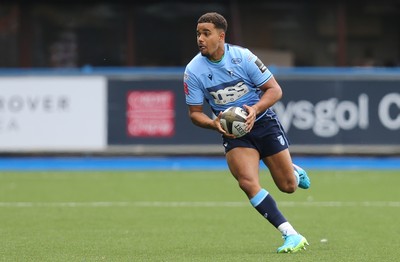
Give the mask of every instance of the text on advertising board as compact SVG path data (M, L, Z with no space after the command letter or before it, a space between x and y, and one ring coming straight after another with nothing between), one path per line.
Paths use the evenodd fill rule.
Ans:
M175 134L175 116L174 93L171 91L130 91L127 95L127 132L128 136L137 137L169 137Z
M341 101L336 98L332 98L320 101L314 104L307 100L289 101L286 107L282 102L278 102L273 108L277 113L286 129L289 130L292 126L301 130L312 130L315 135L321 137L332 137L338 134L340 130L350 130L358 128L361 130L368 130L370 123L370 115L369 96L366 94L360 94L357 101ZM380 100L377 109L373 108L376 112L380 123L382 127L388 130L400 130L400 93L390 93L383 96Z

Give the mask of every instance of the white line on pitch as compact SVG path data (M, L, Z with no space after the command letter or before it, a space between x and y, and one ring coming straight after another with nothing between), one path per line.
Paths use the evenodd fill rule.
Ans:
M136 201L134 202L0 202L0 207L74 207L248 207L250 203L246 202L175 202L153 201ZM359 201L361 202L353 201L349 202L341 201L328 201L318 202L314 201L298 202L278 201L278 205L281 207L354 207L400 207L400 202L394 201Z

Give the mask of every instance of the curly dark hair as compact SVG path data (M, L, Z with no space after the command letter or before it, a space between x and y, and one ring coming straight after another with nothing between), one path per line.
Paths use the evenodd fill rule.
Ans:
M227 21L226 20L221 14L214 12L204 13L198 20L198 23L210 23L214 24L216 28L221 29L225 32L227 31L228 25Z

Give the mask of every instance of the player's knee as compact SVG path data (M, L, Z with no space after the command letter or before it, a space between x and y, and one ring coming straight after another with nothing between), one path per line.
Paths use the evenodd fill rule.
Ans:
M290 180L291 181L287 181L278 186L279 190L285 193L286 193L290 194L295 192L297 188L297 184L295 182Z
M241 180L239 181L238 182L239 186L242 190L246 192L250 190L252 186L252 183L248 180Z
M243 191L249 196L253 195L257 193L256 191L259 189L259 185L256 183L250 180L243 179L238 181L239 182L239 186L242 190Z

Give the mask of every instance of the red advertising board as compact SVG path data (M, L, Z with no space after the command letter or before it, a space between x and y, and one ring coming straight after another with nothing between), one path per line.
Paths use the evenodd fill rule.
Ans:
M175 131L175 106L174 91L164 91L131 91L127 93L127 110L126 114L127 118L127 132L129 137L169 137L174 135Z

